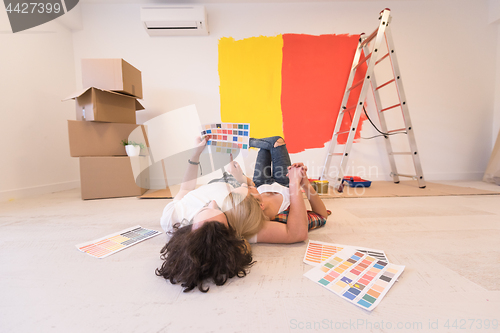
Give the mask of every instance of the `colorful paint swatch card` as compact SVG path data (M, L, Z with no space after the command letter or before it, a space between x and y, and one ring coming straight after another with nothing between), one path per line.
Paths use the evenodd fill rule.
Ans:
M135 226L105 237L89 242L76 245L79 250L97 258L103 258L129 247L150 238L161 234L161 232L154 230L144 228L140 226Z
M403 271L405 266L396 265L379 260L367 254L351 249L346 248L330 257L320 265L313 268L303 275L346 300L366 310L372 311L381 301Z
M320 264L334 254L346 248L353 249L358 251L369 255L375 258L389 263L384 251L366 248L335 244L322 242L318 241L314 241L310 240L303 260L304 263L315 266Z
M203 129L201 133L202 137L210 134L211 137L207 144L211 148L211 152L216 153L227 153L236 155L238 150L249 150L250 124L244 123L217 123L215 124L209 124L202 126Z
M338 252L340 252L344 247L329 243L322 242L309 240L308 246L303 260L304 263L315 266L319 264Z

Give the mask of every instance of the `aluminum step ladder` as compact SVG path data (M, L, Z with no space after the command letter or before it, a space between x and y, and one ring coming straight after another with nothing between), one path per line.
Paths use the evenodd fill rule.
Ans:
M329 180L331 185L339 192L343 192L343 179L359 121L364 109L364 104L368 90L372 89L383 135L391 168L391 175L395 183L399 183L399 177L407 177L417 180L420 188L426 187L415 139L413 127L411 123L406 97L404 92L398 63L390 29L391 18L389 9L385 9L380 13L378 29L368 36L361 35L356 51L339 112L320 178L322 180ZM375 66L385 60L391 62L392 72L391 79L380 85L376 83ZM387 129L385 112L397 108L401 109L404 123L404 128ZM415 171L414 175L398 173L396 165L395 155L407 155L412 157ZM391 85L396 88L399 102L387 107L382 107L380 90ZM389 135L405 133L407 135L410 151L398 152L394 151ZM338 135L349 133L343 152L335 152ZM361 85L361 90L357 103L352 105L347 105L351 91ZM340 157L340 165L335 176L329 176L330 165L334 156ZM350 116L352 121L349 130L340 132L343 118L346 113ZM363 79L353 83L356 72L366 62L367 68ZM384 40L386 44L387 54L380 55L383 45ZM354 117L350 115L354 110Z

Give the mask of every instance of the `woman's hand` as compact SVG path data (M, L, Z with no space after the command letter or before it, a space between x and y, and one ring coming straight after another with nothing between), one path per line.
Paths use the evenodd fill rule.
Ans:
M288 172L288 176L290 181L290 185L295 185L300 186L303 178L304 172L302 168L303 167L289 167Z
M295 163L287 169L291 170L296 169L300 169L302 177L300 181L300 185L306 194L308 199L311 206L311 210L316 213L326 218L328 217L328 212L323 202L315 190L310 183L307 174L307 167L302 164L304 163Z
M205 148L208 141L211 137L212 136L208 135L202 138L198 136L196 139L195 144L196 144L194 152L193 157L192 159L196 159L197 160L192 162L197 162L199 158L199 157Z
M307 166L300 162L296 163L293 163L290 167L289 165L288 170L290 170L293 168L299 168L303 171L302 174L302 178L300 184L300 186L304 189L308 188L309 184L310 184L309 181L307 174Z
M247 178L244 174L238 162L235 161L231 161L228 166L228 170L227 171L234 176L234 177L239 183L246 184L247 182Z
M306 166L301 162L297 162L299 163L294 163L290 166L288 167L288 171L289 170L294 167L302 167L307 173L307 166Z

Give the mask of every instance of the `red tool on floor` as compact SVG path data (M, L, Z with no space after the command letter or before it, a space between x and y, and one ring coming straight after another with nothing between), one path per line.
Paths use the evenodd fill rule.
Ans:
M351 187L370 187L371 183L371 181L360 178L362 177L354 176L344 176L343 182L345 182Z

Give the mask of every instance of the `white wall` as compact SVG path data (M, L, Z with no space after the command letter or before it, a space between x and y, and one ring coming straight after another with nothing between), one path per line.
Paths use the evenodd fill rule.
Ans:
M493 70L497 52L490 42L497 37L496 27L488 24L488 1L463 0L423 1L322 2L257 4L207 4L210 33L207 37L172 37L150 38L140 25L140 5L109 5L83 4L83 30L74 33L75 65L79 81L80 59L90 57L122 57L142 71L146 110L140 113L139 120L144 121L164 112L193 103L197 104L202 123L220 120L219 81L217 65L219 38L231 36L238 39L261 35L272 36L282 33L299 33L314 34L371 32L378 24L377 15L383 8L390 7L393 15L392 28L408 101L425 175L428 180L481 179L491 151L495 75ZM382 140L365 140L355 146L350 163L355 172L372 167L371 179L388 179L389 169ZM325 149L315 149L291 156L293 161L306 161L314 177L323 163ZM374 132L366 122L362 136L369 136Z
M500 34L487 9L495 3L487 0L441 0L437 1L350 1L255 4L208 4L210 36L150 38L143 29L140 20L140 5L112 5L82 4L83 30L71 32L59 27L41 26L38 31L54 31L50 33L39 33L36 28L27 33L0 34L0 92L0 127L6 141L11 143L0 161L0 194L5 198L15 197L21 193L32 193L76 186L79 178L77 159L70 158L67 141L66 119L74 119L73 102L60 103L60 99L81 86L80 59L96 57L122 57L143 72L145 111L139 112L138 121L143 122L159 114L193 103L197 105L202 123L220 120L218 61L218 40L222 37L244 38L261 35L272 36L282 33L300 33L313 34L370 32L378 25L377 14L385 7L391 8L393 17L392 28L426 180L480 179L486 167L492 146L494 126L499 120L499 75L494 68L499 67L498 52L492 44ZM388 179L389 169L382 140L367 140L355 145L350 164L356 171L371 168L370 180ZM315 149L291 156L292 160L307 162L313 177L323 163L325 149ZM6 15L0 16L1 30L9 30ZM362 136L369 136L374 132L366 122Z
M53 21L27 31L13 34L5 11L0 10L0 132L2 136L2 143L0 162L0 201L11 200L25 196L58 191L79 186L78 160L69 157L67 128L66 121L74 118L74 105L70 102L62 103L61 99L69 95L76 88L72 36L70 31Z
M500 130L500 1L496 0L489 0L489 10L488 23L492 25L496 25L497 31L496 47L497 51L496 56L496 73L495 82L494 105L494 116L493 125L492 140L493 146L497 138L497 134Z

